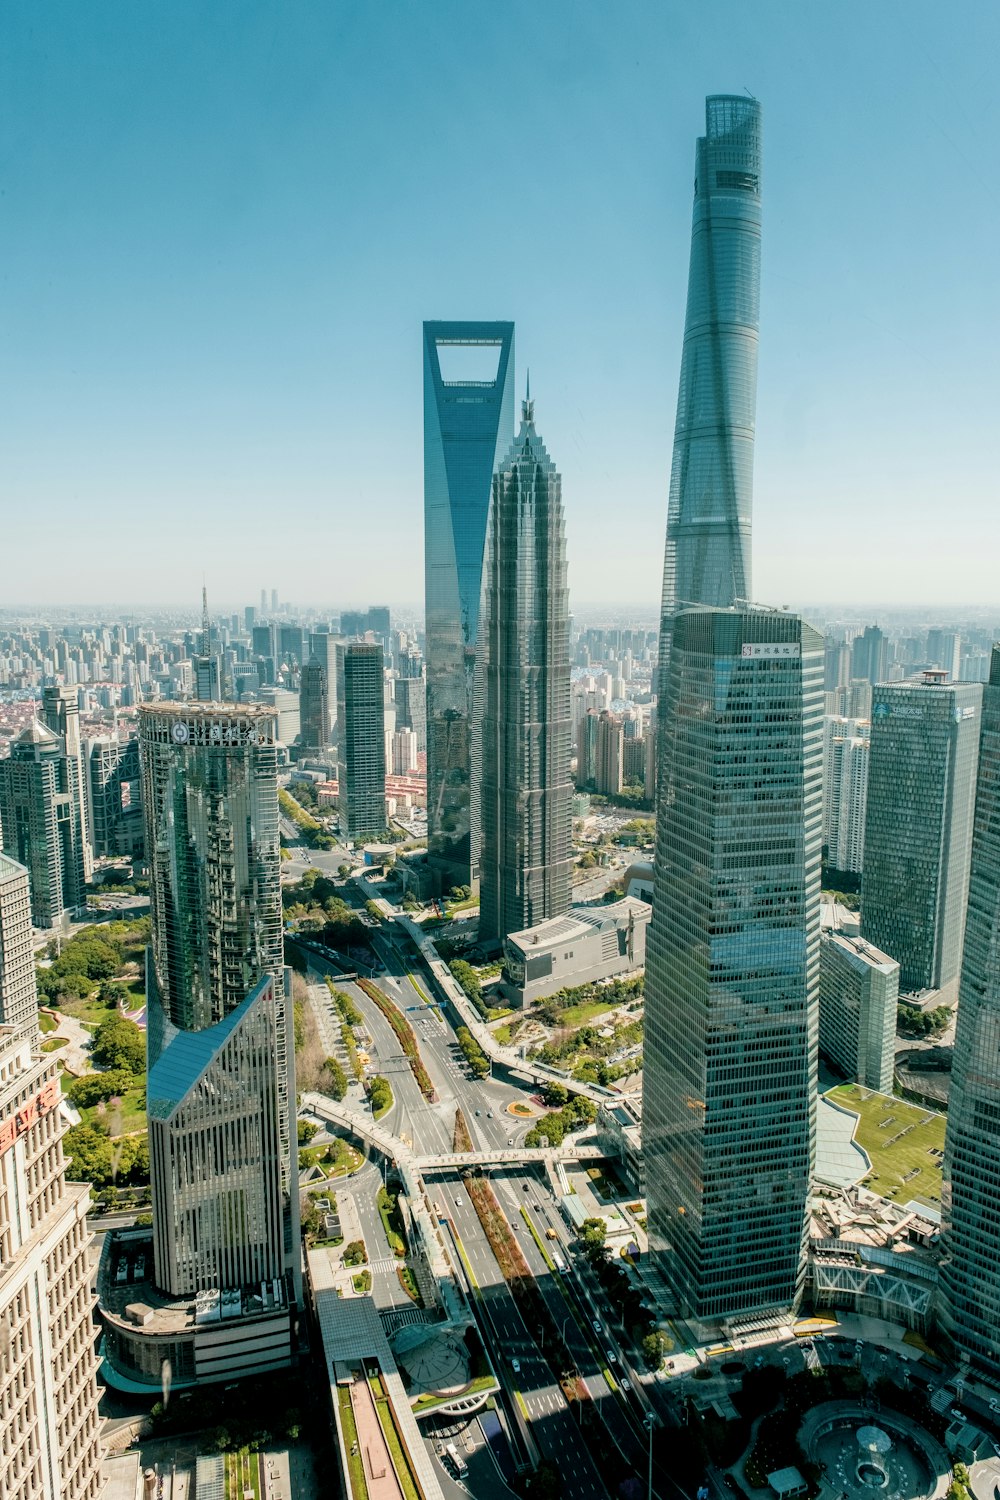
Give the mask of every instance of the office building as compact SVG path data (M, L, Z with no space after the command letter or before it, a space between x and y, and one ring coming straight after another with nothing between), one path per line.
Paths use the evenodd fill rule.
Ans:
M500 938L566 912L570 904L572 803L569 620L565 532L560 477L534 426L534 405L529 395L522 404L521 428L512 448L495 474L487 538L476 703L478 817L473 820L480 872L480 940Z
M148 1105L153 1213L154 1280L160 1291L179 1297L298 1277L297 1176L290 1117L294 1063L283 970L274 711L262 706L164 705L140 709L140 744L150 877L152 947L147 972Z
M514 418L513 323L429 322L424 324L425 619L427 772L428 782L428 862L443 890L476 882L471 844L472 700L487 527L494 469L512 444Z
M913 680L877 685L874 689L865 830L861 936L900 963L900 989L905 992L941 989L959 976L969 877L982 685L946 682L944 672L929 670Z
M338 644L342 643L342 637L334 634L327 630L311 631L309 638L310 664L317 660L321 665L324 675L327 703L328 724L324 744L328 744L337 739L338 686L337 669L338 658L337 651Z
M55 1057L38 1052L35 1024L23 1028L0 1026L0 1414L0 1486L5 1500L96 1500L102 1491L100 1427L89 1252L92 1238L87 1225L89 1186L67 1181L63 1145L65 1125L59 1106L62 1098ZM0 968L7 967L6 931L1 932ZM0 903L6 883L0 875Z
M864 835L866 813L870 726L867 722L827 715L824 720L823 839L827 863L833 870L859 875L863 867Z
M340 727L338 754L338 806L341 836L353 840L366 840L382 835L386 827L385 785L386 769L383 653L381 645L357 642L338 646L337 680L339 697L337 714Z
M645 730L644 739L645 748L644 771L644 798L655 805L658 763L657 728L657 716L654 708Z
M43 689L41 718L43 723L61 738L65 763L65 781L72 800L70 839L81 847L79 856L74 850L71 857L75 863L82 859L84 882L89 881L93 872L93 854L87 837L84 753L81 744L78 695L74 687L48 686Z
M28 868L32 901L32 919L36 927L47 928L63 925L85 904L85 870L75 771L64 753L62 737L35 719L12 744L9 758L0 762L0 828L5 852Z
M697 141L691 255L667 522L659 666L661 718L671 639L670 619L676 610L692 604L727 606L751 598L751 513L757 374L761 224L761 114L759 102L749 97L713 96L706 100L706 134Z
M398 677L392 683L397 729L412 729L416 738L417 753L426 753L426 687L421 669L415 675Z
M277 716L277 736L280 743L286 746L291 746L299 739L301 732L300 693L296 693L286 688L272 686L261 688L260 693L261 702L274 709Z
M28 871L24 866L0 853L0 1028L12 1028L19 1031L28 1030L35 1039L38 1034L38 1023L30 891Z
M107 858L118 856L143 857L144 837L138 746L137 739L124 739L117 736L100 736L84 741L88 838L96 857Z
M899 964L858 938L835 932L823 932L820 942L819 993L819 1051L829 1064L844 1077L881 1093L892 1094L899 977Z
M328 673L324 662L313 655L301 670L299 702L301 744L304 749L318 753L326 751L329 745L330 729L330 715L328 699Z
M621 793L624 782L624 727L622 718L608 711L602 711L598 717L596 738L594 788L599 794L615 796Z
M675 615L667 688L665 768L659 790L653 912L647 944L643 1116L651 1249L670 1291L670 1310L705 1331L794 1309L804 1281L808 1198L814 1153L822 792L822 636L799 619L777 611L702 609L685 610Z
M953 631L936 628L928 631L927 644L927 657L928 665L937 667L945 671L949 679L956 681L961 678L961 651L962 645L961 636Z
M888 676L889 658L889 644L883 632L876 626L866 626L862 633L853 640L851 650L851 680L855 682L867 682L873 686L886 680Z
M599 721L599 711L593 708L587 708L577 720L576 738L577 756L576 782L578 786L588 786L595 782L597 771L597 752Z
M947 1122L942 1203L944 1252L940 1269L940 1324L955 1353L970 1360L992 1379L1000 1359L1000 1045L1000 968L997 945L1000 928L1000 647L994 645L989 680L983 691L976 802L965 940Z

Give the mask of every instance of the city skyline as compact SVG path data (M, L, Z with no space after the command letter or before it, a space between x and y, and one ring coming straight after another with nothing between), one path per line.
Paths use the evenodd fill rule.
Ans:
M502 64L511 17L466 13L453 4L376 29L366 18L297 17L275 33L262 15L233 30L197 18L201 47L186 45L194 11L181 2L157 28L142 12L95 29L64 3L7 28L4 120L15 150L7 190L11 296L2 368L13 396L2 475L15 600L112 597L145 560L154 530L160 563L148 594L197 592L205 550L226 559L213 588L221 600L270 556L273 525L294 504L333 533L349 519L360 550L375 553L390 526L398 547L379 561L383 593L402 597L420 560L419 340L423 317L514 317L523 361L546 386L548 440L559 453L580 536L600 525L609 474L627 482L631 514L599 553L577 549L570 562L574 598L656 597L689 229L691 127L709 90L751 91L765 102L769 155L757 452L756 596L799 607L806 598L992 600L996 589L978 539L991 520L996 380L981 330L992 318L998 291L985 276L995 211L978 189L994 157L993 98L979 86L998 39L998 17L964 5L948 24L928 5L908 8L906 29L856 3L831 18L722 3L700 28L633 0L610 34L593 7L530 12L534 46L511 77ZM299 548L278 569L282 593L362 602L343 549ZM495 186L507 169L510 118L532 147L528 205L500 246L495 233ZM73 550L40 557L32 523L40 511L58 528L97 508L130 516L111 557L99 527L81 528ZM364 64L376 39L389 108L374 107ZM928 547L947 491L949 548ZM617 124L613 137L589 105L596 87ZM439 99L461 100L461 134ZM198 530L197 558L180 540ZM340 205L357 206L346 231Z

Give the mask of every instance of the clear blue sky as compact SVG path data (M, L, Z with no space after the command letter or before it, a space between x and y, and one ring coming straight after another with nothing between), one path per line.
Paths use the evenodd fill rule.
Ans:
M622 0L225 0L8 0L0 40L3 254L0 269L0 542L4 602L196 601L203 573L218 604L253 601L264 584L292 600L332 605L422 598L421 321L425 318L514 318L519 386L529 364L539 429L563 473L574 601L658 601L689 242L694 147L707 93L752 90L764 107L764 254L754 542L755 595L762 601L998 602L999 361L1000 8L977 3Z

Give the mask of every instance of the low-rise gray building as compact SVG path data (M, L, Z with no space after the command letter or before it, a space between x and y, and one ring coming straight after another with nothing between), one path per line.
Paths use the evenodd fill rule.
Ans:
M504 944L504 992L512 1004L520 1007L559 991L644 967L646 934L651 912L648 903L627 897L603 907L575 906L567 913L506 937Z
M819 1016L819 1050L826 1060L847 1078L854 1079L866 1087L884 1093L892 1093L894 1052L900 967L892 958L862 939L835 932L823 932L820 943Z

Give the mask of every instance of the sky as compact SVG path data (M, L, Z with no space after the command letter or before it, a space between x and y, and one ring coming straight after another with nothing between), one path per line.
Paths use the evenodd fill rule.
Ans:
M834 6L778 0L378 0L89 0L7 0L0 37L0 605L198 601L203 576L218 606L255 602L263 585L294 602L329 607L423 598L421 320L514 319L518 390L529 367L538 428L562 474L573 602L658 604L689 248L695 138L704 131L704 95L748 90L761 100L764 121L762 298L754 517L754 595L764 604L1000 602L998 548L1000 245L1000 8L980 0L841 0Z

